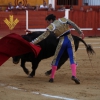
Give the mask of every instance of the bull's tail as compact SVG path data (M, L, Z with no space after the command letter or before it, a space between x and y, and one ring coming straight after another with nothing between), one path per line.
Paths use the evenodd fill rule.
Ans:
M95 54L95 52L92 47L92 46L88 44L86 47L86 50L88 54L93 54L91 55Z
M85 45L87 53L90 55L96 54L95 53L95 52L92 47L91 45L87 44L86 43L83 39L80 38L80 41Z
M82 44L83 42L86 48L87 53L91 64L92 67L91 59L90 61L90 57L89 55L91 55L95 54L95 52L92 47L91 45L87 44L86 43L83 39L80 38L80 42L81 40Z

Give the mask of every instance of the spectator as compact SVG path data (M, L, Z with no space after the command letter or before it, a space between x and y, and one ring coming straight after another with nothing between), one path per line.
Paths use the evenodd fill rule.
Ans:
M92 7L91 9L90 7L89 11L93 11Z
M52 4L49 4L48 7L48 11L54 11L54 7L53 9Z
M58 10L59 11L65 11L65 6L63 5L62 4Z
M25 8L25 9L30 10L34 10L35 8L35 6L32 7L30 4L27 4Z
M7 7L6 11L10 11L14 9L14 7L11 2L9 2Z
M21 3L20 1L16 7L16 9L22 10L20 9L24 9L26 8L22 5L22 1Z
M40 8L48 8L47 4L45 0L43 0L43 5L40 5Z
M90 7L89 10L88 8L86 12L93 11L92 7L91 9Z
M36 11L38 11L40 9L39 5L36 5L35 10Z

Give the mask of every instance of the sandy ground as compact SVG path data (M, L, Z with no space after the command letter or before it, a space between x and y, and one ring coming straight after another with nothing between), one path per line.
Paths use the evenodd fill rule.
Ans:
M20 63L16 65L12 63L12 58L11 58L3 64L0 68L0 100L77 100L100 100L100 38L85 38L85 40L87 43L92 45L96 53L96 55L90 56L90 61L84 46L81 42L80 45L79 49L77 52L77 60L78 64L77 71L77 76L80 80L81 84L78 85L74 83L71 79L71 70L69 65L69 61L68 61L62 66L60 70L56 72L55 78L55 82L53 83L49 83L48 81L50 77L51 76L45 76L45 74L44 73L51 68L50 66L51 60L52 62L52 57L41 61L36 72L36 76L33 78L28 78L26 74L25 74L20 66ZM26 63L27 68L31 71L31 63L27 62L29 63ZM91 59L91 64L90 62Z

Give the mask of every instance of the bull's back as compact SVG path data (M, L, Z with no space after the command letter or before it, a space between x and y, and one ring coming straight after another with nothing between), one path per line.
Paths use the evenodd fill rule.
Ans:
M38 45L40 45L41 49L40 53L39 53L38 57L42 59L48 58L52 56L53 56L57 46L58 42L58 40L54 34L55 33L51 33L48 37L37 44ZM23 37L23 38L29 42L30 42L42 34L44 32L33 32L33 33L21 36Z

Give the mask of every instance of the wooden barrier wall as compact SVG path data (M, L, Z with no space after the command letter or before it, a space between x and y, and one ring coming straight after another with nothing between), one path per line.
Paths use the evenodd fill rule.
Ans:
M26 24L26 12L24 11L13 11L9 12L0 12L0 37L4 36L10 33L17 33L21 35L21 34L25 34ZM81 28L82 28L83 31L86 37L89 36L100 36L100 12L94 11L89 12L77 11L70 11L69 14L69 19L70 19L74 22ZM47 15L52 13L56 15L57 17L58 18L63 17L65 16L65 12L55 11L33 11L29 10L29 17L28 22L29 20L29 26L27 26L31 29L38 28L36 29L41 29L41 28L45 29L47 26L47 22L46 24L45 18ZM13 22L10 19L10 18L13 14L13 21L17 20L16 19L20 21L15 25L14 29L10 30L8 26L4 21L5 19L9 21L9 22ZM78 35L76 31L72 31L72 34ZM14 22L12 25L15 24ZM90 30L91 29L93 30Z
M26 12L25 10L21 11L23 10L19 11L21 10L16 11L18 10L14 11L8 12L0 12L0 37L4 36L10 33L17 33L21 35L21 34L25 34L26 24ZM65 12L51 11L35 11L29 10L28 13L29 13L28 20L29 24L28 28L32 28L31 29L35 28L39 29L37 28L41 29L41 28L45 29L47 26L47 22L46 24L45 18L47 15L52 13L56 15L58 17L56 18L63 17L65 16ZM10 16L13 15L13 21L17 20L15 19L19 20L19 21L14 28L15 29L10 30L8 26L4 21L6 19L11 22L10 20Z
M88 11L90 12L82 11L70 11L69 14L69 18L79 26L83 31L86 37L87 36L100 36L100 12L98 11ZM72 33L77 34L75 31Z
M57 18L57 19L61 17L64 17L65 16L65 12L51 11L34 11L34 13L31 11L29 11L29 29L36 28L34 29L38 29L39 27L39 29L44 28L44 30L47 26L47 24L45 20L45 17L50 14L55 14Z
M13 11L11 12L0 12L0 37L4 36L10 33L15 33L18 32L16 33L21 34L25 33L26 25L26 12L24 11L15 11L17 12ZM10 30L12 29L9 29L8 25L3 21L6 19L10 22L8 23L12 22L10 20L10 16L12 16L13 14L13 20L14 22L17 18L19 21L14 28L15 29ZM10 25L10 24L9 23L9 25Z

